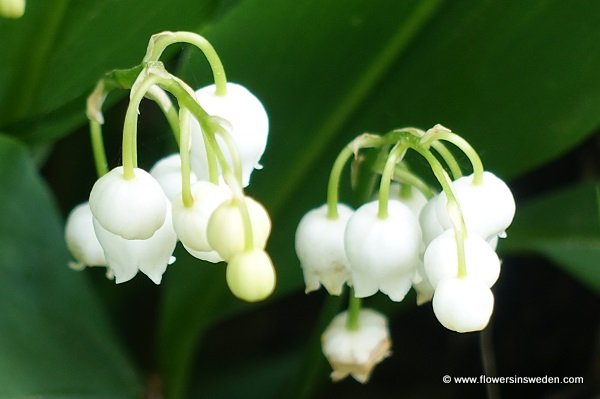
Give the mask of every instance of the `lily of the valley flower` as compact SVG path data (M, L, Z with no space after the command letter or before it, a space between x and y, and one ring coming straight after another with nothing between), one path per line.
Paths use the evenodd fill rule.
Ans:
M342 204L337 204L338 217L334 219L327 218L327 205L314 209L304 215L297 228L295 238L295 248L302 267L306 286L306 293L319 289L321 283L331 295L340 295L344 284L351 280L349 265L344 246L344 234L347 223L354 212L351 208Z
M478 279L470 277L446 279L440 282L437 287L433 299L433 309L437 318L443 326L451 330L462 333L482 330L486 327L493 311L494 303L494 297L488 286Z
M424 266L430 283L435 289L441 281L452 278L457 276L458 265L455 233L453 229L449 229L433 240L426 249L424 257ZM484 239L475 234L468 234L464 242L465 257L467 274L472 278L480 281L488 287L492 287L499 277L501 263L496 253Z
M108 266L114 274L116 283L123 283L133 278L139 270L145 274L156 284L160 284L163 275L168 265L173 263L175 259L172 255L177 242L177 237L172 226L170 207L167 207L167 213L163 224L150 238L143 240L129 240L108 231L94 218L94 226L96 235L104 251ZM163 199L166 203L167 199L163 194Z
M230 194L224 189L216 185L206 181L198 181L192 185L191 190L193 200L193 204L190 208L185 206L182 196L178 195L172 202L173 216L173 225L179 239L188 251L194 256L200 252L205 259L205 253L214 251L208 241L207 232L207 228L211 215L220 204L230 198ZM223 260L219 257L217 261Z
M275 287L275 271L271 260L267 253L261 249L253 249L253 250L236 253L230 260L227 266L226 273L226 278L229 288L235 296L249 302L254 302L262 300L269 296L273 291Z
M73 269L80 270L87 266L106 266L107 263L105 258L103 249L98 240L94 231L93 222L93 218L88 201L75 207L70 213L67 219L65 229L65 241L70 252L76 261L69 264Z
M374 201L361 206L352 216L348 222L345 233L345 248L352 274L352 280L356 297L361 298L371 296L379 290L387 295L394 301L401 301L409 290L419 259L421 244L421 232L417 219L411 210L404 204L396 200L388 200L388 218L379 218L378 213L378 202Z
M223 202L213 212L208 222L207 231L208 243L224 260L228 261L235 255L245 250L246 233L238 199L234 198ZM260 203L249 197L245 197L245 201L248 212L252 230L253 242L253 249L264 249L271 230L271 222L267 211Z
M390 354L391 342L386 316L371 309L361 309L358 318L358 327L355 331L347 328L348 311L341 313L334 318L324 332L321 339L323 352L330 364L333 370L331 374L332 381L338 381L350 375L356 380L362 383L368 382L374 367Z
M267 114L262 104L251 92L241 85L228 82L226 87L228 93L222 96L217 95L215 84L196 90L196 99L209 114L220 118L224 121L223 126L230 135L238 151L242 167L242 179L244 188L249 184L252 170L262 168L259 162L265 149L268 137L269 123ZM192 125L192 138L191 155L192 167L197 177L201 180L208 180L207 157L205 143L198 123L194 121ZM219 138L217 138L221 150L231 159L227 145Z
M144 240L149 238L164 224L167 211L167 201L160 185L148 172L138 168L134 168L134 177L129 179L125 178L122 167L116 167L97 180L92 189L89 202L93 216L104 230L130 240Z

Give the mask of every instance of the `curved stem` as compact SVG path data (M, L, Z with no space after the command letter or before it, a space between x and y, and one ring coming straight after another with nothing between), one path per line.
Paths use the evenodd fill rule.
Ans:
M244 233L244 251L251 251L254 247L254 237L251 218L250 215L243 190L236 178L229 172L224 173L224 177L232 192L235 203L238 207L242 221Z
M184 107L180 109L179 114L181 140L180 145L181 172L182 184L182 197L183 203L186 208L191 208L194 203L193 196L191 192L191 176L190 153L190 143L191 139L190 124L191 113Z
M454 156L448 149L443 142L439 141L434 141L431 145L432 148L438 152L444 161L448 166L451 172L454 179L458 179L458 178L462 177L462 172L460 167Z
M126 112L124 125L123 138L123 173L125 179L130 179L134 177L134 170L137 166L137 151L136 147L137 125L139 109L139 105L149 88L156 83L157 77L151 75L147 75L143 69L132 87L130 97L130 101Z
M458 135L449 131L440 129L441 130L436 130L430 135L425 137L421 144L426 145L435 140L442 140L449 141L460 149L468 157L473 169L473 184L476 185L482 183L484 170L482 162L477 153L467 141Z
M100 177L107 173L108 171L105 149L103 141L101 124L94 120L89 120L90 130L90 136L92 147L93 154L97 176Z
M341 178L341 174L346 163L350 159L354 153L354 149L349 145L348 145L342 149L335 161L331 171L328 183L327 198L327 219L335 220L339 217L337 208L338 200L339 183Z
M343 167L353 154L355 154L362 148L369 148L376 147L382 144L382 139L379 135L364 133L353 140L342 149L335 161L331 171L328 183L327 198L327 218L334 220L338 218L338 213L337 208L338 200L339 184Z
M360 327L359 319L361 307L361 299L355 296L353 288L350 288L349 293L348 308L347 312L346 329L352 331L357 331Z
M170 45L176 43L187 43L195 46L202 51L209 63L212 70L216 88L215 94L218 96L224 96L227 92L227 82L225 72L222 64L213 46L202 36L192 32L181 31L175 32L165 31L152 36L149 42L147 52L144 58L144 62L153 61L158 61L164 50Z
M465 224L460 205L457 200L452 186L450 177L436 157L428 150L419 145L410 146L423 156L429 163L436 178L439 182L447 198L447 209L455 234L458 265L457 278L463 278L467 275L464 243L467 233Z
M395 167L398 161L401 160L405 153L407 148L405 144L399 141L392 149L390 152L384 167L381 179L379 193L378 214L378 218L385 219L388 217L388 205L390 186Z
M224 128L217 121L217 125L213 131L221 137L225 143L229 153L232 165L232 168L235 176L242 185L243 179L243 175L242 166L239 154L236 146L231 136L228 131Z

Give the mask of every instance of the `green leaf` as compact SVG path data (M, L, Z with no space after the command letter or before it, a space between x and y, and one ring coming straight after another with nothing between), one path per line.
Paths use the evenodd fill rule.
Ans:
M49 2L28 2L25 17L16 21L0 20L0 40L3 44L3 61L0 65L0 128L29 142L48 142L64 135L85 120L85 99L97 81L105 72L117 68L126 68L139 64L145 52L150 35L165 30L181 30L197 28L208 20L217 6L218 0L195 1L189 0L160 1L152 0L142 2L113 0L97 2L75 2L67 0L57 0Z
M23 145L0 134L0 184L3 188L0 192L0 397L7 398L43 397L52 399L65 398L137 398L140 393L140 382L133 366L118 343L97 300L87 283L83 274L72 271L66 266L69 260L64 243L62 226L48 190L41 181Z
M567 188L557 192L549 194L518 206L515 221L508 231L508 239L502 241L500 249L508 251L536 251L546 256L557 263L562 269L591 289L600 293L600 221L598 217L598 205L596 199L598 184L588 183Z

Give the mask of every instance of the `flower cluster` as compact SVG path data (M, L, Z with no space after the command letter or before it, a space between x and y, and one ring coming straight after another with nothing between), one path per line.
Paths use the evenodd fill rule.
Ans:
M515 202L509 187L492 173L484 170L478 155L463 138L438 124L426 132L415 128L398 129L383 135L365 134L358 137L342 150L332 169L329 183L327 204L310 211L301 219L296 232L295 248L304 274L307 293L316 290L322 285L332 295L341 295L344 284L351 287L350 301L371 296L380 291L396 302L402 301L413 286L419 305L432 300L434 314L443 326L457 332L479 331L487 326L493 310L494 298L490 289L499 277L501 263L495 251L499 238L504 238L515 213ZM377 199L365 202L355 210L338 202L339 183L344 165L353 155L356 169L365 165L370 169L368 175L378 177L380 181ZM410 169L406 157L409 149L424 157L439 185L440 191ZM471 175L463 176L461 168L453 153L444 143L451 142L469 158L473 171ZM323 347L336 375L343 375L348 366L339 367L332 350L331 333L323 335ZM366 327L359 322L356 331L346 328L347 340ZM353 367L373 367L373 361L356 361ZM367 162L358 154L369 150L373 162ZM373 192L361 192L362 198L373 198ZM349 309L361 315L360 305ZM330 327L338 326L339 322L334 321ZM340 349L341 357L348 349ZM364 378L355 378L364 383Z
M100 132L101 116L100 107L106 92L106 81L101 81L88 101L88 114L91 120L92 140L100 177L91 190L89 201L76 207L68 217L65 232L67 244L75 260L70 266L79 269L88 266L107 266L107 276L120 283L130 280L140 271L158 285L167 267L176 260L172 255L178 240L193 257L210 262L228 262L226 277L229 286L235 296L248 301L258 301L270 295L275 285L275 270L265 248L271 229L269 214L260 203L244 194L243 188L249 184L251 172L256 168L265 149L268 132L268 119L265 109L257 98L241 85L226 82L220 61L209 44L199 36L185 32L165 32L152 37L141 71L136 70L135 79L131 85L130 103L126 114L123 138L123 165L107 171ZM138 106L144 96L155 100L163 110L172 126L180 147L180 152L160 159L149 172L137 167L136 138ZM215 84L193 91L183 82L166 71L158 59L165 47L179 41L191 42L203 50L210 62L215 76ZM169 92L178 100L178 112L164 91Z

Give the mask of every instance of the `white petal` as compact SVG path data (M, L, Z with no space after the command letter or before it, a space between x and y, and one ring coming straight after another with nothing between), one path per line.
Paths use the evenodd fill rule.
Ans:
M86 266L106 266L106 261L103 250L95 234L93 224L93 217L88 203L86 202L75 207L70 213L67 219L65 229L65 239L68 248L74 258L79 262L75 264L83 266L79 270Z
M306 287L308 292L318 289L322 283L331 295L340 295L344 284L350 279L350 273L348 267L348 262L344 247L344 233L347 222L353 213L352 209L345 205L338 203L338 218L334 220L327 218L327 204L308 212L299 223L295 236L295 249L304 271Z
M179 153L175 153L161 159L150 169L150 173L159 183L168 199L172 201L175 198L182 192L181 159ZM191 178L191 182L192 184L198 180L192 171Z

